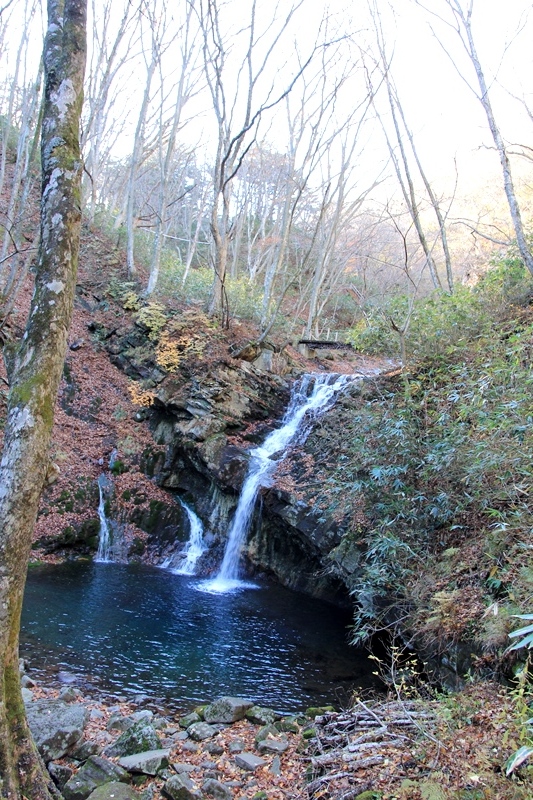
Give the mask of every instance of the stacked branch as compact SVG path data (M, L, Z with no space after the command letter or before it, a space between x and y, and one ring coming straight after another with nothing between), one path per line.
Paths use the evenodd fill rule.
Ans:
M400 761L412 761L411 749L415 741L423 734L434 740L432 732L435 725L435 716L431 708L416 701L398 701L366 704L359 700L352 709L340 713L332 712L315 718L316 736L311 740L309 749L310 781L306 787L306 795L308 799L334 797L338 800L349 800L374 785L375 777L370 770Z

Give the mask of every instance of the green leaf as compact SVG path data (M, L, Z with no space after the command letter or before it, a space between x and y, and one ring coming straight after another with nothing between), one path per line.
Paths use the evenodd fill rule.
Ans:
M506 776L508 776L525 761L533 754L533 747L527 746L523 746L511 756L506 763Z

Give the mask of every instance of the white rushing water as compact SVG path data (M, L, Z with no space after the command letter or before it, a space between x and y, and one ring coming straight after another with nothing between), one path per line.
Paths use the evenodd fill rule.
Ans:
M99 542L96 556L94 560L100 563L107 563L112 561L111 552L111 536L110 525L105 513L105 504L104 487L107 481L105 475L101 475L98 479L99 497L98 515L100 520Z
M220 593L253 586L239 580L239 562L241 550L247 534L253 514L256 498L260 488L271 485L271 479L276 467L286 454L288 446L297 442L302 443L310 429L312 421L331 406L338 392L354 379L354 376L323 374L304 376L293 388L290 402L280 427L269 434L263 444L250 452L250 463L247 475L243 485L238 504L229 532L224 556L219 572L213 580L203 582L198 588L210 592Z
M168 569L175 574L188 575L194 575L197 562L206 549L203 538L203 526L201 521L195 513L185 502L178 498L187 515L190 528L189 539L183 550L179 553L165 560L160 566L163 568Z

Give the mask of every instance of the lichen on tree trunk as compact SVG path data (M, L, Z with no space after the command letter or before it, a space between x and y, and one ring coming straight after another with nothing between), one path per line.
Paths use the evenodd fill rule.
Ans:
M41 205L41 240L34 295L24 336L17 350L6 355L10 382L10 391L0 472L0 660L0 796L8 798L48 798L55 793L48 774L34 746L27 723L21 694L18 665L19 626L27 565L39 500L48 465L54 406L61 376L73 306L81 216L80 189L82 166L79 144L79 125L83 96L83 84L86 56L86 0L48 0L48 24L44 52L46 80L41 141L42 182Z

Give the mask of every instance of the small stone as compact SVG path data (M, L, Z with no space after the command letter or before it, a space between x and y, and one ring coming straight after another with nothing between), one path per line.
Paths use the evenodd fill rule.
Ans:
M235 739L230 741L229 745L229 749L230 753L237 753L242 752L245 748L245 742L241 739Z
M73 773L72 769L65 765L50 762L48 765L48 771L58 789L62 792L64 786L71 777Z
M72 684L77 682L78 678L76 675L67 671L59 671L57 677L60 682L64 684Z
M31 679L28 675L24 674L21 677L20 682L22 687L25 688L32 688L36 686L36 685L35 681Z
M162 788L162 793L171 800L201 800L201 794L192 781L184 774L178 774L168 779Z
M243 719L247 710L251 708L254 704L246 699L226 696L218 699L213 703L205 707L204 712L204 718L207 723L232 723Z
M137 694L139 695L135 695L132 701L134 704L138 706L147 704L147 703L151 702L151 698L147 695L143 694Z
M265 739L270 736L277 736L279 732L275 726L271 725L267 725L259 729L255 737L255 741L256 745Z
M186 751L195 753L198 752L199 748L197 744L195 742L191 741L187 741L183 742L182 747Z
M114 712L110 717L105 728L109 731L116 731L123 732L131 728L134 724L134 720L129 716L123 716L118 712Z
M253 706L248 710L247 710L245 715L248 720L255 724L262 725L266 725L274 723L277 718L279 717L274 710L257 706Z
M81 696L81 692L77 689L71 686L65 688L59 693L58 699L64 702L68 703L72 703L77 701Z
M153 800L157 793L157 787L155 783L151 783L141 792L140 796L140 800Z
M264 766L266 763L263 759L251 753L247 752L242 752L244 753L237 754L234 759L236 764L243 769L254 771L260 767Z
M164 749L171 749L174 745L175 743L173 738L169 737L162 737L161 740L161 747Z
M87 740L78 744L69 750L69 757L81 762L83 762L90 758L91 756L100 754L101 748L96 741Z
M194 723L202 721L199 714L195 712L192 712L181 718L177 721L181 727L186 729L187 728Z
M21 690L22 698L24 703L31 703L33 700L33 693L29 688L23 687Z
M139 794L131 787L123 783L114 782L110 782L96 788L89 796L90 800L139 800Z
M99 720L104 718L105 714L99 709L93 708L90 712L90 719L94 721L95 720Z
M176 741L183 741L187 739L189 734L185 731L180 731L176 733L175 733L173 737Z
M218 756L224 754L224 748L216 742L209 742L204 746L204 750L210 754ZM230 752L231 750L231 744L230 746ZM241 750L244 748L240 748Z
M275 728L281 732L293 733L298 734L300 730L300 728L295 718L287 718L279 721L275 723Z
M269 737L259 742L257 746L260 753L274 753L279 754L283 753L288 749L289 745L286 740L274 739Z
M233 795L232 790L219 781L211 778L205 781L202 786L202 791L216 800L232 800Z
M205 722L195 722L187 728L187 732L191 739L195 741L203 741L214 736L218 733L217 729Z
M281 774L281 763L280 759L278 755L276 755L273 759L270 769L270 771L273 775L278 776L282 775Z
M188 763L182 762L176 762L172 763L173 769L179 774L186 774L194 771L198 769L198 767L194 765Z
M151 722L155 728L156 727L153 721L154 720L154 716L153 712L148 709L144 709L134 713L130 715L130 718L136 723L142 720L147 722Z
M155 775L165 768L169 765L169 750L161 749L135 754L121 758L118 763L124 769L131 773L141 773L147 775Z
M335 708L332 706L323 706L319 707L310 707L306 709L305 714L306 717L314 720L316 716L321 716L327 713L335 712Z

